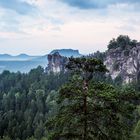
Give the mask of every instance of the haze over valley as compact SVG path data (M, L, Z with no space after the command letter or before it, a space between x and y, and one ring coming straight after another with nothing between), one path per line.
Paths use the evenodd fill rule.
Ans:
M55 52L59 52L60 54L61 55L66 57L70 57L72 56L77 57L81 56L81 55L78 50L66 49L56 49L58 50L53 50L49 53L45 55L39 56L32 56L25 54L20 54L15 56L7 54L0 54L0 72L3 72L4 70L8 70L12 72L16 72L18 71L24 73L26 73L30 71L31 69L36 68L39 66L41 66L45 69L47 67L48 63L48 54L54 54Z

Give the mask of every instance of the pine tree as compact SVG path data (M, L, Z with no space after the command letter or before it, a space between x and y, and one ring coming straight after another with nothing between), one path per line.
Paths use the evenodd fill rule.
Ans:
M106 69L102 62L95 59L89 58L71 58L69 64L68 62L67 68L76 72L71 81L60 89L58 99L58 103L59 109L57 115L53 118L48 121L47 126L50 131L48 133L48 139L53 140L91 140L118 140L125 139L129 134L131 123L128 122L131 120L131 115L134 109L133 104L128 103L133 100L133 97L136 97L134 91L129 91L125 90L121 91L116 90L113 86L109 85L99 82L93 82L92 79L94 78L93 75L96 72L101 72L106 71Z

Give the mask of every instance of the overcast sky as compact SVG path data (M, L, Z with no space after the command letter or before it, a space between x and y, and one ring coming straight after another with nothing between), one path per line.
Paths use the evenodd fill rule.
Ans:
M103 51L107 49L107 44L111 39L116 37L121 34L125 35L129 35L133 39L140 40L140 0L0 0L0 53L7 53L15 55L17 54L24 53L35 55L46 54L54 49L67 48L78 49L82 54L86 54L94 52L98 50Z

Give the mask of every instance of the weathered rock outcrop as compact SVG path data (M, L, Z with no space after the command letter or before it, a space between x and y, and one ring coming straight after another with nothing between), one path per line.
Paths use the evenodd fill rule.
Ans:
M86 57L92 57L103 60L105 65L106 65L108 70L109 70L109 75L113 78L111 79L116 79L116 78L120 80L120 78L123 83L129 83L133 81L137 82L140 81L140 43L137 42L137 41L129 39L129 37L127 36L120 36L115 40L114 38L110 43L107 51L104 53L97 52L92 55ZM63 56L61 56L59 52L55 52L55 53L48 55L48 66L46 69L47 73L54 72L54 73L58 73L62 71L66 71L65 66L68 61L68 58ZM63 53L67 50L62 50L61 53L63 52ZM77 53L79 52L75 51L73 52Z
M48 65L46 69L46 72L49 73L51 72L58 73L62 71L65 71L65 66L68 60L68 58L66 57L61 56L58 52L53 53L55 54L49 54L48 57Z
M111 49L106 52L106 57L104 63L107 67L112 78L113 79L114 79L119 76L121 77L124 83L129 83L133 81L138 81L140 78L140 45L138 42L136 46L137 47L128 46L127 45L125 50L120 49L122 48Z

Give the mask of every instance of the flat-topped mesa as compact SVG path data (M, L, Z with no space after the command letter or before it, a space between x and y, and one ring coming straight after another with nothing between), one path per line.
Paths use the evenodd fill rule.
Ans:
M61 56L58 52L53 53L55 54L49 54L48 57L48 65L46 69L47 74L48 73L52 72L55 73L59 73L65 71L65 66L68 60L68 58L66 57Z
M73 57L71 56L76 57L80 57L81 55L78 50L68 49L58 49L51 51L50 55L51 54L53 54L57 52L62 56L69 57Z

